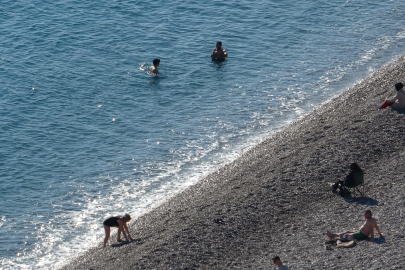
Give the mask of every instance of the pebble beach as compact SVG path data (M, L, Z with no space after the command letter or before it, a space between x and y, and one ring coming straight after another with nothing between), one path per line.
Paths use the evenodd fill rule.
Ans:
M63 269L275 269L272 259L277 254L290 269L405 269L405 240L403 231L405 212L405 166L405 110L377 110L375 104L395 94L394 83L405 81L405 55L393 62L381 68L339 96L324 104L301 119L276 132L232 162L220 167L191 187L170 199L150 212L130 223L132 237L140 240L125 244L116 244L114 234L110 239L111 246L102 249L102 238L97 246L73 258ZM325 245L326 231L338 232L358 228L364 221L363 212L369 208L385 236L380 238L375 231L376 239L357 242L353 248L339 248ZM329 183L342 179L349 172L350 162L357 162L365 173L365 197L341 196L332 192Z

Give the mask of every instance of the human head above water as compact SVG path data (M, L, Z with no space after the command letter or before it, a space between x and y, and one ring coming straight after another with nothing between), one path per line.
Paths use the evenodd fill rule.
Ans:
M222 45L222 42L221 41L217 41L216 46L217 49L220 49Z
M123 216L123 219L127 222L129 222L131 220L131 216L127 213Z
M404 86L401 82L398 83L397 84L396 82L395 87L397 91L401 90Z
M153 58L153 65L155 66L159 66L160 62L160 59L155 58L154 60Z

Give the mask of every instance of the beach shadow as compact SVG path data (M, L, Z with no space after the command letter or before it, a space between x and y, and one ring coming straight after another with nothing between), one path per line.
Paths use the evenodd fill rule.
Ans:
M391 109L398 112L398 114L400 114L405 115L405 109Z
M373 206L378 205L378 201L372 198L368 197L352 197L351 194L347 194L349 195L342 195L342 196L346 202L350 203L354 203L364 205Z
M381 245L379 244L384 244L386 241L385 236L381 235L383 236L381 236L378 238L376 238L372 240L370 238L369 242L370 241L376 244Z
M135 242L140 242L141 240L141 238L137 238L139 239L132 239L129 241L125 241L109 245L112 247L120 247L127 244Z

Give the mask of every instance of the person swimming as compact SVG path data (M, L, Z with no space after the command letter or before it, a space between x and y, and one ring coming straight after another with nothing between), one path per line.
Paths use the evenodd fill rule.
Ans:
M102 247L105 247L107 243L110 236L110 227L114 227L118 228L117 238L117 242L122 242L121 238L120 240L121 232L122 232L127 240L128 242L131 237L127 225L125 224L131 220L131 218L129 214L125 214L124 216L118 215L120 216L114 216L107 219L103 222L105 233L104 246ZM127 234L125 232L126 230Z
M216 43L216 47L213 50L211 54L212 60L225 60L225 59L228 55L225 49L222 48L222 43L223 42L219 41Z
M153 58L153 66L150 67L149 70L151 73L151 74L156 75L158 74L158 70L157 68L160 64L160 59L155 58L154 60Z

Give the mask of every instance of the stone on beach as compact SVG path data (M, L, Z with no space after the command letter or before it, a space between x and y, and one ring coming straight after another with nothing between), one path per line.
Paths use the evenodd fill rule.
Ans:
M295 122L272 135L231 163L225 165L196 184L132 223L130 229L133 236L143 240L116 247L103 249L96 247L74 259L62 269L116 269L120 268L139 269L266 269L273 267L271 258L278 254L291 269L362 269L377 268L402 269L405 265L405 238L403 233L405 213L405 111L377 110L374 105L392 94L393 84L405 80L405 58L401 57L373 74L336 98L310 113L304 118ZM378 221L379 227L387 236L371 241L359 241L355 247L347 249L325 248L325 230L340 231L358 228L364 220L363 211L369 208ZM349 164L353 161L357 162L365 172L366 198L342 197L332 193L328 183L343 179L349 170Z

